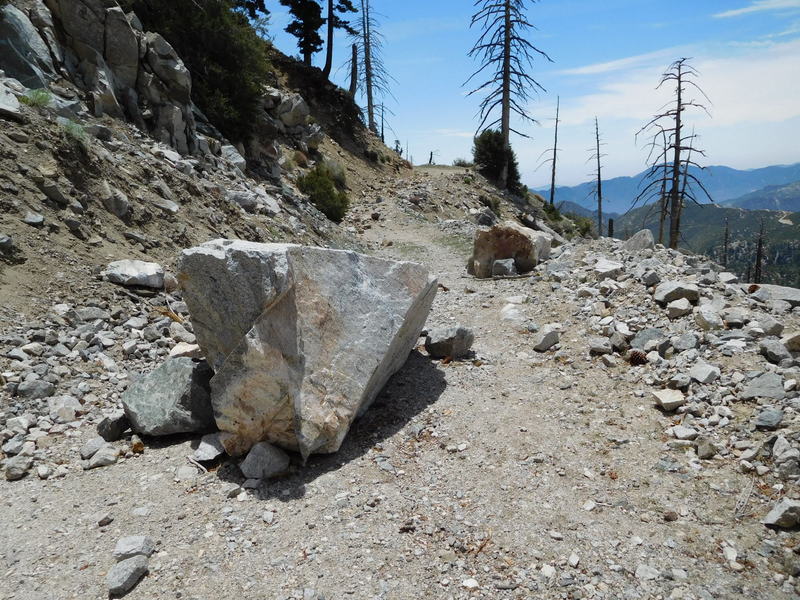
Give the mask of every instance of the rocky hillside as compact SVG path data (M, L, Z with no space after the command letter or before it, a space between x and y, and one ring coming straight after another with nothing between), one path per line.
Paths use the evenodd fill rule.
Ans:
M690 205L685 208L682 219L680 248L690 253L703 254L719 262L724 262L724 236L726 220L729 226L729 254L727 258L728 268L744 280L753 277L758 234L763 220L765 233L765 253L763 282L767 283L795 286L800 284L800 220L796 213L784 211L760 210L749 210L721 205ZM658 216L652 205L638 208L618 217L615 224L615 234L623 240L643 228L647 228L656 235L658 230Z

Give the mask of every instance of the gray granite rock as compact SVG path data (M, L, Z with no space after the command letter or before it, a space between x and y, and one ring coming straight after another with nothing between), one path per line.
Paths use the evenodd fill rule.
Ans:
M204 361L198 362L188 358L170 358L152 372L136 379L123 394L122 401L125 413L134 431L143 435L158 436L195 432L205 432L214 428L214 417L210 399L210 388L209 384L212 374L211 370Z
M289 465L289 456L282 450L266 442L259 442L252 447L240 466L242 473L249 479L268 479L285 473Z
M455 325L446 327L438 327L431 330L426 337L425 344L426 351L434 358L442 358L449 357L455 359L461 358L467 355L474 341L474 333L469 329L460 325Z
M118 562L110 569L106 577L106 582L110 596L119 596L124 594L131 590L148 571L148 559L146 556L138 555Z

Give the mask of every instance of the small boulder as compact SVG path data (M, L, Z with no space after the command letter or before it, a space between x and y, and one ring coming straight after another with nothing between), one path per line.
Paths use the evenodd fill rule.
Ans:
M744 400L750 400L758 398L765 398L777 400L781 400L785 398L786 394L783 383L783 378L779 375L775 373L765 373L751 380L741 393L740 398Z
M517 275L516 267L512 258L495 260L492 265L492 277L504 277Z
M107 442L113 442L121 439L126 431L130 428L130 423L127 417L123 411L117 411L113 414L106 417L98 424L97 429L98 434Z
M135 380L124 393L122 399L124 409L133 430L144 435L159 436L193 432L206 432L214 427L214 417L210 400L210 381L212 374L211 370L205 362L196 362L188 358L170 358L152 372Z
M119 539L116 545L113 553L114 557L118 562L135 556L143 556L148 557L152 555L155 550L155 543L149 536L137 535L135 536L129 536Z
M692 368L689 373L689 376L694 380L702 384L708 384L712 383L718 379L720 375L720 370L718 367L699 361Z
M684 298L695 305L699 300L699 289L697 285L678 281L666 281L659 284L656 288L654 294L654 300L661 304L666 304Z
M776 339L767 339L761 341L759 345L760 353L770 362L774 364L780 364L782 360L792 359L792 355L789 351L784 343Z
M623 250L630 252L638 252L643 250L655 248L655 242L653 234L649 229L643 229L636 233L623 244Z
M765 525L771 527L790 528L797 526L800 521L800 500L796 500L784 498L774 506L761 522Z
M125 286L138 286L156 289L163 289L164 285L164 271L162 267L156 263L125 259L127 260L114 261L107 266L103 274L107 279L113 283Z
M710 306L706 305L698 308L695 313L695 321L698 326L705 331L724 329L724 323L722 318L717 311Z
M467 355L474 341L474 333L469 329L459 325L447 327L439 327L435 328L428 333L425 343L425 348L431 357L439 359L449 357L453 359L461 358Z
M692 306L688 299L684 298L679 299L671 302L667 305L667 314L670 319L676 319L691 313L692 311Z
M131 590L147 572L148 568L148 557L141 555L137 555L119 562L110 569L106 577L106 582L110 596L119 596L124 594Z
M526 273L531 271L540 261L549 258L552 241L551 237L545 233L528 229L509 220L487 229L478 229L475 234L473 252L467 266L468 273L478 278L490 278L494 261L506 259L513 259L517 273Z
M533 349L538 352L545 352L560 342L560 335L557 327L551 323L541 328L538 332L534 334L534 342Z
M290 460L288 455L282 450L266 442L259 442L253 446L240 466L241 472L249 479L266 479L280 475L285 473L288 468Z
M657 404L666 411L673 411L686 403L686 399L683 393L676 389L654 390L652 394Z
M800 352L800 331L796 331L784 336L781 340L782 344L784 345L789 352Z
M598 280L612 279L615 280L621 276L624 266L621 262L613 261L604 258L600 258L595 264L593 270Z
M18 455L6 460L5 467L5 476L8 481L13 481L21 479L28 473L33 463L33 458L30 456L22 455Z
M203 436L194 452L194 459L201 462L211 461L225 453L225 449L220 439L220 433L214 432Z

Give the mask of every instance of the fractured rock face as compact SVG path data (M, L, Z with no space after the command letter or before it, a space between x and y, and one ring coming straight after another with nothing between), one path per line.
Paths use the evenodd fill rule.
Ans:
M517 273L526 273L531 271L540 261L549 258L552 240L548 234L526 228L511 221L507 221L487 229L480 229L475 232L473 253L468 262L467 269L470 274L480 278L487 278L492 276L493 263L498 260L513 259Z
M354 418L370 405L391 375L402 366L417 340L436 293L436 280L419 264L378 259L349 252L284 244L261 244L239 241L215 240L183 252L179 265L179 276L199 344L216 372L212 382L212 402L223 445L230 455L240 455L262 440L308 455L337 451Z

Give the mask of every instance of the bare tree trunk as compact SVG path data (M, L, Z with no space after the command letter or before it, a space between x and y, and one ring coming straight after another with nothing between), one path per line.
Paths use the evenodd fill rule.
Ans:
M349 92L350 96L354 98L356 94L358 83L358 49L357 44L352 44L351 50L352 54Z
M329 77L332 69L333 49L334 29L334 9L333 0L328 0L327 11L328 14L327 19L327 33L326 56L326 61L322 72L327 79Z
M550 197L549 200L551 206L554 206L555 194L555 187L556 169L557 157L558 135L559 114L560 108L560 97L557 97L557 106L555 122L555 131L553 151L551 177Z
M362 31L364 46L364 68L367 103L368 125L370 130L377 133L377 129L374 111L372 62L371 51L371 43L370 20L369 13L370 7L369 0L361 0L362 10Z
M682 65L678 65L677 78L677 94L674 139L674 152L672 168L672 188L670 194L670 226L669 247L672 249L677 249L679 241L680 225L680 217L682 198L680 189L681 163L682 114L683 107L682 96L683 91L682 87L683 83L682 78Z
M596 132L596 150L597 172L597 195L598 217L598 236L602 237L603 226L602 228L603 221L602 212L602 185L601 162L599 127L598 119L595 116Z
M667 171L667 156L668 146L666 136L664 133L664 144L662 156L663 172L660 194L659 230L658 239L658 244L663 244L665 223L668 210L666 193Z
M500 187L503 189L507 188L508 181L510 146L510 96L511 92L510 88L511 82L511 36L512 32L511 15L511 0L504 0L504 42L502 94L502 106L501 131L503 142L504 153L503 158L503 165L500 176Z
M386 141L383 136L384 121L383 114L383 102L381 102L381 142L386 143Z
M754 279L753 283L758 284L762 283L763 276L762 269L764 249L764 222L762 218L757 244L756 255L754 270Z

